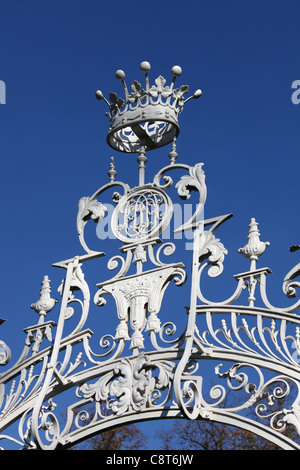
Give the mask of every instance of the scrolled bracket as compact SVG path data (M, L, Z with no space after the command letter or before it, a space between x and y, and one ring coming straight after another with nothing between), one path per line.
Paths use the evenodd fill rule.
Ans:
M282 287L283 291L288 298L296 298L297 294L296 288L300 288L300 280L296 281L295 279L300 276L300 263L299 263L291 269L286 275L284 279ZM265 305L270 309L274 309L289 313L297 311L300 307L300 299L289 307L284 307L280 308L276 307L276 308L269 302L266 291L266 283L265 276L262 276L260 283L260 289L262 298ZM291 251L296 251L297 248L292 247Z
M295 287L300 287L300 283L299 281L295 281L293 280L300 276L300 263L297 264L297 265L288 272L284 279L282 289L283 287L283 291L289 298L293 298L297 296L297 291L296 293Z
M84 229L86 224L88 220L93 219L97 223L101 221L104 217L107 210L106 206L96 200L89 197L82 197L78 204L77 227L79 238L80 243L87 253L93 253L88 247L85 241L84 236Z
M106 213L108 210L107 206L106 206L97 200L97 197L103 193L107 190L115 186L121 186L126 194L130 188L128 185L122 182L112 180L103 186L99 189L90 197L82 197L79 202L78 205L77 221L76 221L79 238L80 243L86 252L87 254L92 254L96 252L92 250L87 246L84 236L85 227L88 221L92 219L97 223L101 222L104 218ZM121 197L120 193L115 192L112 197L113 202L117 203Z
M1 341L0 342L0 366L3 366L7 365L11 358L11 351L7 344L5 342Z
M156 186L162 189L169 189L173 184L173 179L165 173L175 169L184 169L189 171L189 175L183 175L175 186L178 192L179 197L184 200L189 199L191 195L191 190L197 191L199 194L199 201L195 211L190 219L179 227L174 230L174 233L178 233L186 230L190 230L196 222L198 218L203 210L206 200L207 194L207 190L205 182L205 174L202 168L203 163L197 163L194 167L184 164L178 164L169 165L160 170L156 175L153 182ZM162 177L165 183L165 184L160 183Z

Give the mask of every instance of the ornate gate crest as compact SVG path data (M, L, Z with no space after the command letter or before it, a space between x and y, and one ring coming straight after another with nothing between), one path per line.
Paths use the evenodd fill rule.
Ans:
M110 92L109 102L99 90L95 97L106 102L110 119L107 141L112 148L125 153L137 153L139 183L131 189L127 183L116 180L117 172L113 158L108 172L109 180L90 197L84 197L79 201L77 219L78 237L85 254L52 264L66 273L57 289L61 300L52 297L48 275L44 277L38 300L30 306L39 316L38 322L24 330L26 335L23 353L12 366L9 346L1 342L0 364L4 370L0 377L0 436L4 448L12 443L27 449L66 449L104 430L130 423L146 420L173 417L217 421L252 431L286 449L300 449L300 445L285 433L290 425L300 434L300 370L298 358L300 354L300 318L296 313L300 306L300 300L285 308L271 305L267 293L267 278L271 273L269 267L259 267L260 258L270 243L261 241L257 222L251 218L247 242L239 251L250 263L249 269L234 276L237 282L235 291L222 301L216 302L205 297L203 277L215 278L221 275L227 250L215 233L220 225L231 218L231 213L204 219L203 211L207 195L203 162L192 166L177 161L176 140L179 134L179 116L186 102L201 96L200 89L186 99L189 89L185 84L175 89L175 81L181 74L181 67L172 67L173 78L170 84L160 75L152 86L149 81L150 63L142 62L141 69L145 74L146 88L134 80L129 93L123 71L117 70L116 77L124 84L125 100ZM84 267L90 260L99 263L98 274L105 274L104 252L89 248L85 236L85 226L91 219L101 225L108 216L108 198L115 205L110 220L112 234L119 243L119 252L108 259L107 268L114 274L105 280L98 279L90 286L85 279ZM192 250L185 252L189 265L177 256L176 245L170 239L164 241L164 234L174 218L174 204L186 201L193 194L196 198L193 213L174 228L174 234L192 232ZM171 144L168 163L146 184L146 152ZM166 295L172 290L188 289L187 307L182 312L167 308ZM295 298L300 268L299 263L284 277L283 290L288 298ZM89 327L93 312L101 308L95 333ZM57 323L50 319L55 309L59 310ZM116 325L112 332L105 330L111 320ZM106 249L104 241L95 240L101 249Z

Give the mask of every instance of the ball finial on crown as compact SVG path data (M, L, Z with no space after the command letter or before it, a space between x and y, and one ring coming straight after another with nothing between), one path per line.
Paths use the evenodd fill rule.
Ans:
M142 72L147 73L150 71L151 67L150 63L146 61L144 61L140 64L140 68Z
M110 126L107 138L108 144L113 148L119 151L129 153L134 153L139 152L142 146L146 150L150 150L161 147L171 142L178 136L179 132L178 116L181 112L185 103L193 98L197 100L202 94L201 90L197 90L193 95L188 98L184 98L190 89L187 85L183 85L179 88L174 88L175 79L182 74L181 66L175 65L171 70L173 77L172 81L170 85L166 85L166 80L160 75L155 81L155 85L150 86L148 73L151 69L150 63L144 60L140 65L140 69L145 75L146 86L144 90L138 81L134 80L131 86L130 93L125 82L125 71L118 69L115 74L116 78L122 82L125 94L125 101L114 93L109 94L110 103L99 89L96 93L96 99L105 101L109 108L109 112L107 114L110 119Z
M172 68L171 72L174 77L178 77L182 74L182 70L180 66L176 66L172 67Z

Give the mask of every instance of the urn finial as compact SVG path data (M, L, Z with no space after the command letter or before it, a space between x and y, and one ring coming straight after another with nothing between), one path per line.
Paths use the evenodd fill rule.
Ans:
M35 310L35 312L39 314L40 316L39 320L39 324L43 323L46 315L49 311L51 311L55 304L55 303L59 301L57 299L53 299L50 297L51 291L50 285L50 281L47 275L45 275L43 280L42 285L40 292L40 299L36 302L32 304L31 303L31 308Z
M242 254L247 258L250 259L251 263L250 271L254 271L256 268L256 262L258 259L264 252L267 246L271 245L269 242L264 242L260 241L260 233L258 229L258 224L255 219L256 218L251 218L249 226L248 239L248 243L244 247L239 249L238 252Z

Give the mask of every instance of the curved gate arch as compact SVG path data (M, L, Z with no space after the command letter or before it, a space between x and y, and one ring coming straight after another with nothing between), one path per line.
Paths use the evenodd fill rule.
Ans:
M125 106L113 95L111 104L97 91L98 99L105 100L110 108L110 143L121 152L138 152L139 183L131 189L127 183L115 179L117 174L113 159L108 174L110 179L90 197L83 197L78 203L77 226L79 240L86 253L52 264L66 274L57 289L61 299L52 298L49 277L44 276L39 300L30 306L40 316L37 323L24 329L26 340L20 358L10 367L10 349L2 340L0 360L4 371L0 377L0 440L28 449L66 449L102 431L126 424L162 418L184 418L218 422L236 426L268 439L284 449L299 449L300 445L285 434L286 426L293 426L300 434L300 366L300 318L295 312L300 308L300 299L288 307L275 307L269 302L267 294L267 276L272 273L268 267L257 267L257 263L270 243L261 241L257 222L251 218L247 244L238 251L250 261L250 269L234 276L237 283L234 292L225 300L218 302L207 300L203 292L202 280L205 275L215 278L221 275L227 250L215 234L220 225L231 218L231 214L205 219L204 213L207 191L202 162L193 166L177 162L175 139L178 134L178 114L182 109L187 88L173 89L175 78L180 75L178 68L171 69L174 77L170 87L166 87L163 77L158 77L155 87L150 88L148 78L149 66L143 62L140 67L146 74L146 90L135 83L130 96L125 86L126 101ZM119 251L108 258L107 267L113 275L91 288L84 275L86 263L92 261L97 264L97 276L105 270L105 253L90 248L85 239L85 226L92 219L99 225L110 223L111 235L120 242ZM169 161L150 181L145 184L146 152L172 142ZM300 269L299 264L286 275L283 284L284 293L290 298L295 297ZM189 293L185 309L178 311L177 304L165 300L168 293L182 290ZM176 234L192 233L187 251L177 253ZM197 197L191 214L180 219L176 212L193 195ZM53 310L58 312L58 322L47 319ZM172 222L176 239L170 239ZM102 311L95 320L94 309ZM212 376L215 384L211 387L208 380ZM197 98L202 94L198 91L190 98ZM130 127L124 127L130 118Z

